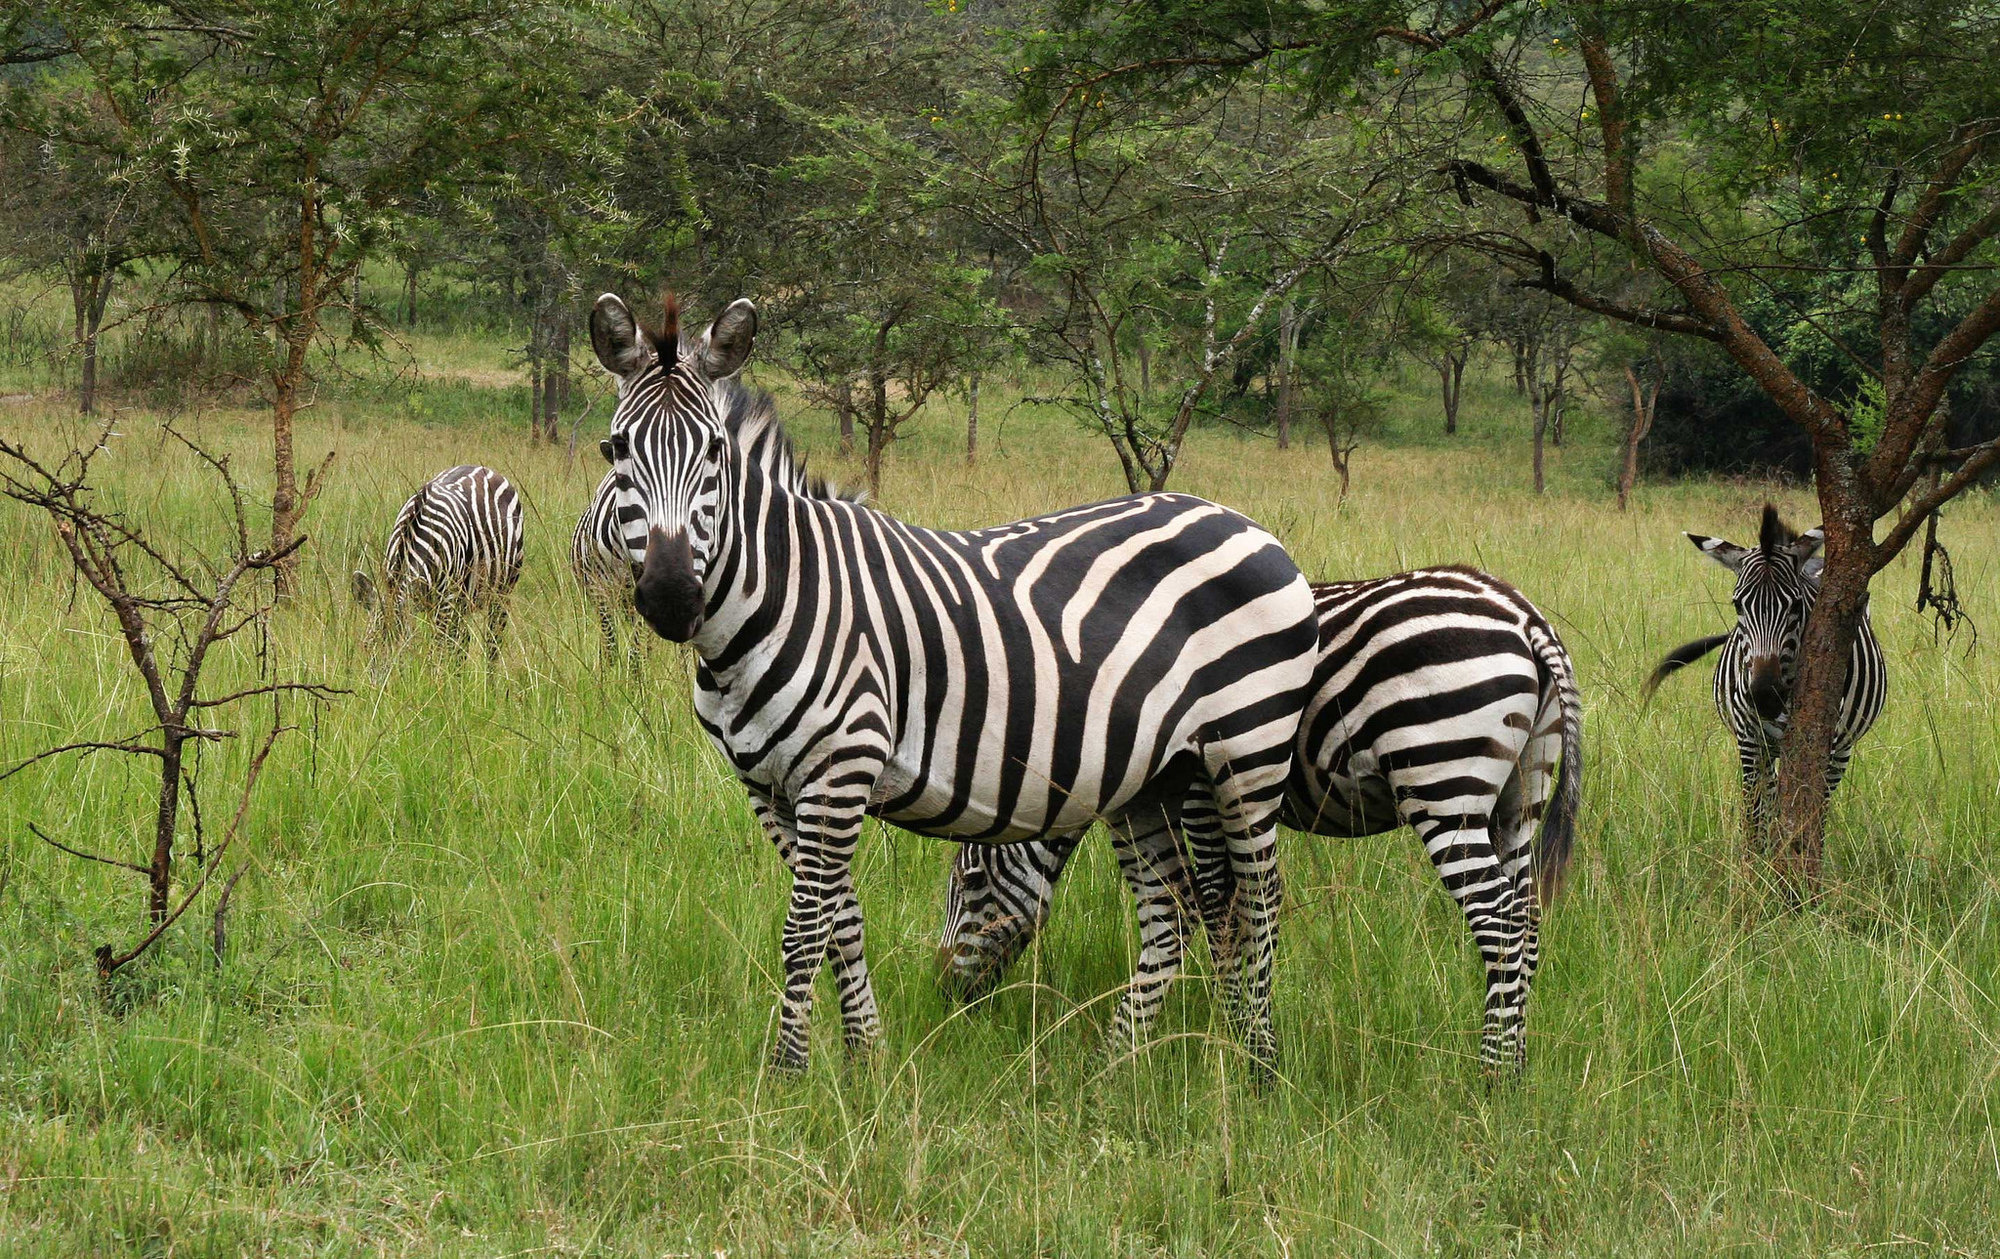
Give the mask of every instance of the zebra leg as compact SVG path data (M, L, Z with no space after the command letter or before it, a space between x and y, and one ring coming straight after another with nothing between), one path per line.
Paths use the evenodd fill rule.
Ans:
M1181 813L1182 832L1191 868L1192 900L1199 908L1213 965L1218 976L1235 976L1237 945L1233 902L1236 888L1227 845L1212 796L1204 789L1190 793Z
M1739 735L1737 742L1745 805L1746 839L1751 852L1762 852L1766 845L1767 823L1775 803L1775 766L1771 751L1759 737L1745 738Z
M879 1017L874 1000L863 948L861 911L850 882L843 892L836 893L832 912L832 927L824 957L830 962L842 1009L844 1034L850 1049L864 1049L879 1035ZM793 876L795 890L803 876L799 867L800 846L794 825L778 801L752 791L751 807L766 835Z
M1853 750L1851 743L1837 742L1831 751L1826 776L1826 796L1829 800L1843 780L1848 768Z
M487 609L488 631L488 640L486 646L487 659L490 664L497 661L501 648L503 636L509 623L510 613L509 599L502 595L489 604Z
M1136 1051L1140 1038L1156 1016L1166 990L1179 971L1183 959L1186 926L1182 898L1175 891L1187 881L1180 850L1166 810L1148 809L1111 821L1110 828L1119 863L1135 899L1141 946L1137 965L1114 1016L1108 1036L1108 1047L1114 1055Z
M1235 766L1224 760L1209 768L1210 793L1225 840L1234 893L1229 901L1233 917L1230 954L1234 962L1234 986L1238 1016L1248 1053L1264 1070L1275 1068L1278 1050L1272 1013L1272 974L1281 891L1276 860L1276 818L1290 761L1288 747L1275 756L1269 752Z
M1527 883L1509 871L1492 841L1489 816L1481 815L1436 815L1416 811L1410 822L1425 846L1445 887L1462 909L1485 968L1487 983L1480 1055L1481 1068L1490 1075L1516 1060L1519 1052L1522 976L1531 910L1521 894Z
M1013 961L1028 947L1048 918L1056 882L1084 833L1079 831L1011 845L960 844L948 880L944 928L939 949L940 983L947 997L965 1002L990 994Z
M813 984L822 963L832 951L836 958L845 1037L851 1049L865 1048L879 1033L879 1019L865 960L862 915L852 886L851 865L863 818L867 787L854 800L798 802L790 811L793 824L793 883L782 943L784 978L778 1038L770 1063L776 1071L802 1071L808 1062Z

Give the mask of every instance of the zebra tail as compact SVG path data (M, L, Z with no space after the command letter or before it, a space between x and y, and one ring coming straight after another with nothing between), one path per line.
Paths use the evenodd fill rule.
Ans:
M1557 688L1562 726L1562 749L1556 791L1535 843L1532 862L1537 901L1546 906L1562 888L1573 847L1581 800L1581 782L1583 771L1583 707L1571 660L1551 629L1536 635L1534 646Z
M1641 695L1642 705L1649 701L1653 693L1667 677L1681 668L1698 660L1723 644L1729 636L1725 633L1702 638L1682 645L1669 652L1642 686Z

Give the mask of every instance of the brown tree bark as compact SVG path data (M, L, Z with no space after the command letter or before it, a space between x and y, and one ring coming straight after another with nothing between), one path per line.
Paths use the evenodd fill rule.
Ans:
M1298 333L1295 305L1289 298L1281 305L1279 320L1279 350L1276 413L1277 445L1280 450L1289 449L1294 389L1293 360Z
M1639 447L1649 433L1656 411L1661 382L1657 375L1650 383L1642 381L1635 364L1628 362L1623 367L1632 398L1632 418L1625 435L1621 468L1617 485L1617 505L1621 512L1627 510L1629 497L1636 484Z
M840 455L851 458L855 449L855 404L851 380L843 376L837 383L834 393L835 405L838 426Z
M1437 367L1441 378L1442 401L1445 419L1445 435L1450 436L1456 435L1462 390L1462 379L1468 356L1466 346L1449 347Z
M98 334L113 282L114 272L107 267L76 278L71 284L76 323L75 339L81 350L79 381L79 413L86 415L94 414L99 360Z
M980 383L980 376L975 372L970 378L968 394L968 410L966 456L968 468L976 463L978 444L978 418Z

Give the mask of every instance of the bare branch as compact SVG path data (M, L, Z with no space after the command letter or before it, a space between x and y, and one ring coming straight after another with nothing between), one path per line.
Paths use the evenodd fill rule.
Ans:
M27 827L34 835L50 845L67 854L87 860L133 871L150 877L151 871L147 866L95 854L72 848L49 836L33 823L29 822Z

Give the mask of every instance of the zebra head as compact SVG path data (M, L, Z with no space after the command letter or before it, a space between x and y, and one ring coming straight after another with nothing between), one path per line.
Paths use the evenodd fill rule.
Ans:
M618 379L619 400L605 452L618 476L619 515L645 527L628 535L646 539L629 557L640 573L633 596L636 609L661 638L686 643L701 629L705 588L727 484L729 445L717 388L740 370L750 351L757 323L755 308L747 299L734 301L700 337L684 344L679 334L677 303L669 294L660 331L644 328L620 298L607 293L598 299L591 317L592 344L602 365Z
M1690 533L1686 535L1701 552L1738 575L1733 600L1739 620L1734 631L1742 646L1736 656L1738 676L1733 680L1767 722L1781 718L1791 691L1803 630L1819 589L1822 561L1816 557L1824 536L1819 528L1795 535L1769 503L1764 508L1759 544L1751 549L1717 538Z

